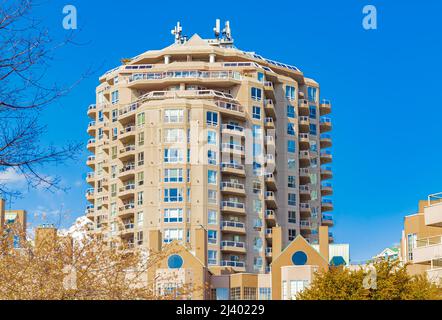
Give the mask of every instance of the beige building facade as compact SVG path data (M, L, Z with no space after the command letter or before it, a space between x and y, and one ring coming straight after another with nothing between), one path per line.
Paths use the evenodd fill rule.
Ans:
M93 229L112 244L121 242L130 247L149 248L155 244L149 235L153 230L161 232L163 245L175 241L188 244L192 249L197 247L197 230L202 227L207 231L207 263L214 270L255 274L268 273L276 251L273 228L280 226L281 246L286 248L299 234L311 244L319 243L319 227L333 225L331 196L334 191L329 181L332 177L331 160L331 103L320 99L319 84L306 76L296 67L270 60L256 54L235 49L228 25L222 37L218 32L215 39L202 39L197 34L188 39L181 35L181 27L177 25L175 43L163 49L147 51L133 58L124 60L124 64L104 74L96 91L96 103L87 108L91 121L87 130L91 137L86 146L92 155L86 161L91 170L87 177L90 187L85 196L90 203L85 213L94 224ZM333 242L333 235L328 233L328 240Z
M27 212L24 210L6 210L6 203L4 199L0 199L0 237L3 239L7 239L13 244L14 248L20 248L22 241L26 241L27 223Z
M409 264L408 269L411 274L421 274L426 275L431 281L442 285L442 193L429 195L428 200L419 201L418 213L404 217L404 227L401 242L401 249L402 261Z

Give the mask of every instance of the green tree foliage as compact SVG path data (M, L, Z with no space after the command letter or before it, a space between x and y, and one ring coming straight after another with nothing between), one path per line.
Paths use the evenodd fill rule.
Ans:
M427 300L442 299L442 292L440 288L428 281L426 277L422 276L412 276L407 273L406 266L401 266L399 262L385 261L380 261L373 264L376 272L362 269L358 270L351 270L342 267L336 268L332 268L327 272L318 273L315 278L310 287L299 294L297 298L301 300ZM376 280L373 282L366 282L370 278Z

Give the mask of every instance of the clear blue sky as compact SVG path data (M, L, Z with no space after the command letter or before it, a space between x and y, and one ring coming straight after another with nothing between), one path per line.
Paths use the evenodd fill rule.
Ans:
M308 76L321 83L322 97L333 101L334 176L335 226L333 230L337 242L350 242L352 260L367 259L400 239L403 217L416 211L418 201L431 193L442 191L442 172L440 168L442 153L440 139L442 112L441 76L442 72L441 51L441 26L442 4L439 0L421 2L411 1L362 1L358 0L338 1L272 1L262 5L257 1L225 1L219 2L187 1L96 1L74 0L68 3L75 5L78 11L77 41L80 45L58 50L49 72L51 79L64 83L70 83L79 77L81 71L93 66L98 72L85 80L67 97L43 113L41 119L49 128L42 142L59 144L69 141L87 141L87 105L94 102L94 91L100 74L118 65L121 58L134 56L149 49L159 49L172 43L170 32L177 20L181 21L185 34L199 33L203 37L211 37L215 18L230 19L236 46L244 50L254 51L266 57L298 66ZM64 166L45 168L44 173L61 175L65 185L70 187L69 192L52 194L38 190L31 191L14 203L14 207L27 209L30 214L46 212L49 220L54 219L60 209L69 215L64 221L65 225L83 213L86 203L84 192L87 186L84 180L88 168L84 164L88 152L84 152L79 159ZM50 1L36 11L57 38L67 33L62 27L62 1ZM362 7L368 4L376 5L378 12L378 30L368 32L362 28Z

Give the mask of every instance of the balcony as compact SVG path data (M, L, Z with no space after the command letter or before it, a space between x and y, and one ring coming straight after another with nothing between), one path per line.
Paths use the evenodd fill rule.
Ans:
M333 194L333 190L332 185L331 183L322 183L321 186L321 195L324 196L328 196Z
M320 103L320 114L321 116L326 115L331 113L331 102L328 100L322 100Z
M312 224L310 220L300 220L300 226L301 230L310 231L311 231L312 227Z
M320 158L321 164L325 164L333 162L332 161L332 154L330 150L321 150L320 154Z
M225 213L227 213L239 215L245 215L245 204L240 202L232 201L222 201L221 206L221 210Z
M421 239L417 239L416 246L413 250L413 262L415 263L428 264L432 261L442 257L442 236L438 235L440 236L435 236Z
M438 193L429 196L428 206L424 208L424 210L425 224L429 226L440 227L442 227L442 193Z
M123 180L128 177L133 176L135 173L135 164L133 163L129 163L131 164L126 164L119 170L120 174L119 178Z
M222 241L221 244L221 249L223 252L234 253L246 253L246 249L245 244L244 242L228 241Z
M272 166L270 167L275 169L273 170L276 170L275 163L275 156L272 154L266 154L264 159L266 164L268 165L266 166Z
M237 136L244 137L245 135L244 129L242 126L231 124L223 124L221 127L221 131L223 135L233 136Z
M138 108L138 103L134 103L127 105L120 109L119 114L118 120L121 121L128 121L132 120L133 122L135 119L135 115L136 111Z
M265 136L265 139L264 139L267 152L274 153L276 151L275 138L276 137L270 136Z
M277 206L276 201L276 197L274 192L272 191L266 191L265 194L265 201L268 208L276 208Z
M307 201L311 200L311 191L308 185L300 185L299 189L300 199L303 201Z
M327 132L332 130L332 122L331 118L325 117L321 117L320 122L320 128L321 132Z
M264 120L265 128L268 129L275 129L275 126L274 119L270 117L266 117Z
M245 194L245 189L244 184L234 182L224 181L221 184L221 191L225 194L241 195L244 196Z
M242 105L235 103L223 101L216 101L215 104L218 108L220 112L225 113L229 115L234 117L243 119L245 116L244 109Z
M93 155L89 156L88 157L86 163L86 165L92 168L93 170L95 167L95 161L96 157Z
M276 191L277 189L276 181L275 176L273 173L268 173L266 174L265 175L265 181L267 188L268 189L272 191Z
M332 179L333 176L331 167L324 167L320 169L321 173L321 180L327 180Z
M232 143L224 143L221 145L221 149L223 153L231 154L233 155L237 155L243 157L245 156L244 147L244 146Z
M130 222L129 223L125 223L120 231L120 233L122 236L129 235L133 234L134 230L134 223Z
M310 120L308 116L301 116L297 119L299 120L298 124L299 128L299 132L302 133L308 133L310 130Z
M95 136L96 128L96 122L94 121L90 121L92 122L89 122L87 130L87 133L92 136Z
M300 184L303 185L309 184L311 182L310 173L308 168L300 168L300 175L299 173Z
M246 234L246 231L245 224L241 222L233 221L223 221L221 224L221 228L222 232L226 233L245 234Z
M299 146L300 150L309 150L310 148L310 135L307 133L300 133L299 136Z
M94 184L95 182L95 173L93 172L89 172L88 174L87 172L86 181L89 184Z
M245 263L241 261L236 261L222 260L221 262L221 266L224 267L228 267L232 268L235 272L246 272Z
M276 225L276 214L274 210L267 209L265 212L265 219L269 227L272 227Z
M242 176L240 177L245 177L245 172L244 165L240 164L232 163L222 163L221 165L221 169L222 173L230 174L235 175Z
M136 127L132 125L128 126L126 126L122 131L121 129L120 134L119 139L122 140L135 136L135 133Z
M265 254L267 258L272 258L272 247L267 247L265 250Z
M320 145L321 149L327 148L332 146L332 138L330 134L321 134L320 137Z
M127 202L122 205L124 206L119 207L119 215L121 218L126 217L130 217L134 216L135 206L136 205L132 202Z
M270 81L265 81L264 84L264 90L269 94L273 94L274 90L274 86L272 82Z
M93 204L89 204L89 206L88 204L85 210L85 215L89 216L87 217L92 217L95 213L94 205Z
M273 230L271 228L267 228L266 230L265 228L265 237L269 244L272 244L273 234Z
M329 199L322 199L321 208L322 212L332 211L333 209L333 201Z
M133 198L133 195L135 187L135 183L128 183L119 189L119 198L121 199L131 197Z
M334 223L333 216L328 214L323 214L322 217L322 225L325 225L330 227L334 225Z
M124 161L135 156L136 145L129 145L124 147L120 150L120 157L119 157L121 161Z
M91 202L92 201L94 200L94 196L95 192L94 188L91 188L87 190L86 193L86 199Z
M96 113L97 109L96 111L97 108L95 104L92 104L88 106L87 115L92 118L95 118L96 117Z
M90 152L94 152L95 151L95 147L96 141L95 139L89 139L87 144L87 148Z
M265 101L264 99L264 107L266 114L267 115L272 117L276 117L276 113L274 101L270 99L266 99Z
M307 100L305 99L300 99L298 104L298 108L299 116L309 116L310 112L309 108L309 104Z
M311 208L309 203L300 203L300 213L307 214L311 214Z
M301 168L305 168L310 166L310 152L308 151L300 151L299 156L299 164Z

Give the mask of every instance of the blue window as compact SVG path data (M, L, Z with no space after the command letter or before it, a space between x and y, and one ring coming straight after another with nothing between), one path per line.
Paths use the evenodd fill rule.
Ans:
M294 265L305 265L307 262L307 255L302 251L296 251L292 256L292 261Z
M208 164L212 165L216 165L217 164L216 157L216 152L211 150L208 150Z
M309 118L316 119L317 115L316 108L316 106L310 105L309 108L310 112L309 116L311 117Z
M288 196L288 205L292 206L296 206L296 194L292 193L289 193Z
M217 242L217 231L213 230L208 230L208 243L211 244L216 244Z
M258 81L263 82L264 80L264 74L262 72L258 72L257 75L257 77Z
M296 116L295 111L295 107L291 105L287 105L287 117L290 118L295 118Z
M217 180L217 172L212 170L208 170L208 183L211 184L216 184Z
M295 131L294 124L292 123L288 123L287 126L287 134L290 135L294 136L295 135Z
M288 140L287 143L287 152L291 153L295 153L296 149L296 142L293 140Z
M308 88L308 100L311 102L317 102L317 88L309 87Z
M252 87L251 90L251 95L252 99L257 101L261 101L262 97L262 90L258 88Z
M292 86L286 86L286 98L289 100L295 100L296 92L296 88Z
M213 250L208 250L208 264L211 265L217 265L217 251Z
M218 113L214 112L208 111L206 115L206 119L207 125L217 126L218 124Z
M214 131L208 131L208 139L207 137L208 144L215 145L216 145L217 141L216 136L216 132Z
M310 124L310 134L313 135L317 135L317 128L316 124Z
M187 163L190 163L191 155L191 150L189 149L187 149Z
M169 255L168 262L168 267L171 269L177 269L181 268L183 264L183 260L181 256L175 254L170 256Z
M257 106L253 106L253 110L252 115L254 119L256 119L260 120L261 118L261 108Z
M174 188L170 188L168 189L164 189L164 202L182 202L183 200L183 198L182 189Z

